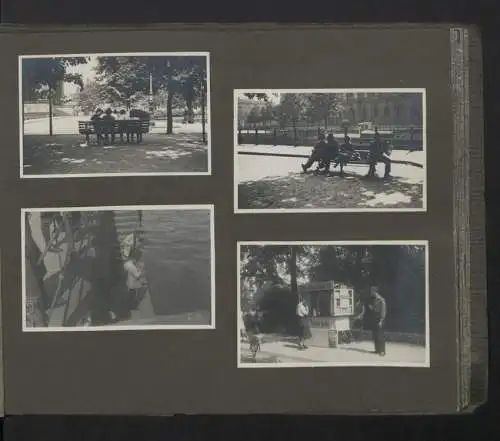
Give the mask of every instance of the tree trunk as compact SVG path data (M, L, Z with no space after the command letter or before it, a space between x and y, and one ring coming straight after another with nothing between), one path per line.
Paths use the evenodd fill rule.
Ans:
M52 136L53 136L53 105L52 88L49 87L48 95L49 113L49 135Z
M172 91L168 91L167 104L167 110L166 108L167 116L167 123L166 134L172 134L173 132L173 120L172 109L173 97L173 93Z
M202 133L202 142L205 143L207 142L206 130L205 115L205 81L206 80L202 79L201 86L201 113Z
M290 249L290 253L289 266L291 285L291 294L298 298L298 294L297 271L297 247L295 246L291 246Z

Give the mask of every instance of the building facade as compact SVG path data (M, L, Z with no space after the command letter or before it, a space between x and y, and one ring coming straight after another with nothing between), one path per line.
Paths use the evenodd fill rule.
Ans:
M342 105L339 114L335 119L334 123L339 123L343 120L347 120L354 124L358 124L362 122L372 122L379 125L412 126L421 127L423 123L423 102L421 93L346 93L341 95L341 99Z

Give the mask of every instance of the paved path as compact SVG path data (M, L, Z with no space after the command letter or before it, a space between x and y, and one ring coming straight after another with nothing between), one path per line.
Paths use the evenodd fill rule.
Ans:
M425 347L399 343L386 343L386 356L382 357L374 353L373 342L362 341L339 346L338 348L330 348L324 345L319 346L309 341L307 350L299 350L296 344L291 342L273 342L263 343L257 357L257 363L271 363L275 362L296 364L315 363L361 364L374 365L425 365ZM243 343L241 353L243 363L251 363L249 356L248 344Z
M78 135L78 120L88 120L88 117L83 116L79 117L53 117L53 133L56 135L70 135L68 134ZM24 135L49 135L49 118L38 118L24 121ZM175 118L173 124L173 129L174 133L180 134L184 133L197 134L201 137L202 129L201 123L183 124L179 118ZM166 131L166 121L157 121L151 129L151 133L164 134ZM206 130L208 134L208 124L207 123Z

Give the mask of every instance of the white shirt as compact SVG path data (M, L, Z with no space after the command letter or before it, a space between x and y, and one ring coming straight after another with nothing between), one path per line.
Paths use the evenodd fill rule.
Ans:
M141 279L142 277L142 273L136 265L132 260L127 260L124 264L124 268L127 273L127 286L129 290L138 289L142 287L142 283Z
M308 307L302 303L300 303L297 305L296 314L300 317L305 317L308 315L309 311Z

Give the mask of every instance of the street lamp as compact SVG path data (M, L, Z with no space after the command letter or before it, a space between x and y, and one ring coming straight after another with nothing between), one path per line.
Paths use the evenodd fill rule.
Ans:
M154 111L153 104L153 77L152 72L150 72L149 85L149 104L150 124L154 126L154 122L152 120L153 115Z

